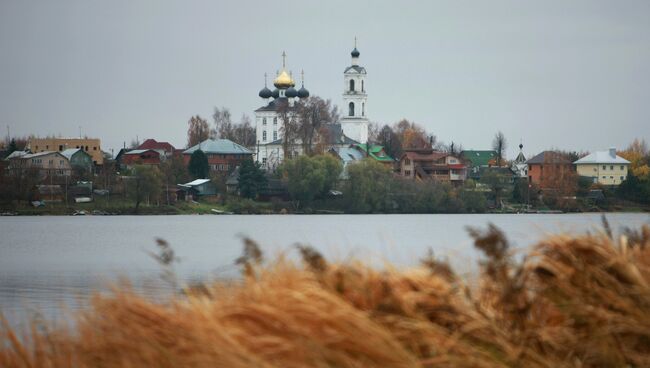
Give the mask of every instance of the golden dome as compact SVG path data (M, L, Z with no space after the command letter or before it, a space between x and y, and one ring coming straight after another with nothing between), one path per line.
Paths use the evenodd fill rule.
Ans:
M295 86L295 83L288 73L284 70L282 70L282 71L274 81L274 86L280 89L285 89L290 87Z

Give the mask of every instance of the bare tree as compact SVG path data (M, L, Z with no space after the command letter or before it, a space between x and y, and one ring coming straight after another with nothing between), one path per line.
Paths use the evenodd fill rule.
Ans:
M333 123L338 120L337 108L333 107L330 100L324 100L318 97L309 97L308 99L298 102L295 107L297 118L297 135L301 142L305 153L309 155L313 154L313 143L321 131L322 126Z
M286 100L278 100L278 112L279 118L282 122L282 127L280 131L282 138L282 147L286 159L290 158L294 155L292 153L295 142L298 135L299 127L295 112L292 107L291 108Z
M503 133L500 130L495 136L492 143L492 147L497 154L496 161L496 165L500 167L504 159L505 153L507 146L507 141Z
M220 109L215 106L213 116L214 127L211 131L211 137L215 138L230 139L233 133L233 125L230 112L228 108L224 107Z
M256 140L255 132L255 128L252 124L249 115L243 114L239 123L235 125L232 132L232 136L227 138L235 142L247 147L251 147L255 145L255 138Z
M188 122L188 129L187 133L188 141L188 147L191 147L209 138L210 136L210 131L209 126L206 120L202 118L198 115L192 117Z

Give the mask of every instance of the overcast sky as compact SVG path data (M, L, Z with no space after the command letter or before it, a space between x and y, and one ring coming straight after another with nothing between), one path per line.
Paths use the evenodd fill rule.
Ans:
M82 134L101 138L104 150L116 149L136 137L169 141L178 147L185 146L187 121L195 113L209 119L214 106L227 106L238 120L243 113L250 115L263 103L256 93L263 87L263 73L274 74L281 66L281 52L286 49L288 67L297 77L304 68L307 87L311 93L341 104L343 69L349 65L354 36L359 37L360 63L367 68L368 114L372 121L390 124L404 117L423 125L444 142L459 142L467 149L488 149L496 131L503 131L509 142L508 157L514 157L521 139L528 155L545 149L594 150L626 146L634 137L650 138L650 1L479 1L257 1L59 1L0 0L0 125L15 135L48 135L77 136L81 125Z

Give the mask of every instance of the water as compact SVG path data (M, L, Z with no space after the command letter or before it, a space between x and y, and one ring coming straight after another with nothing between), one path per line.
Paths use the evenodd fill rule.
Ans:
M182 280L234 277L239 273L232 263L242 252L241 236L246 235L259 242L268 257L283 252L296 253L291 246L298 242L312 245L331 259L342 260L354 257L380 265L387 261L399 266L413 265L431 246L437 256L447 257L459 273L473 273L479 256L465 230L466 226L485 226L489 221L500 227L518 248L525 248L547 233L568 232L583 232L600 227L600 214L526 215L331 215L207 216L23 217L0 217L0 309L12 324L18 326L28 317L38 313L51 320L62 319L64 309L73 310L83 305L87 296L96 291L104 291L121 276L129 278L138 290L153 297L163 294L170 287L160 279L161 268L146 252L156 250L155 237L168 241L182 261L174 267ZM613 229L650 223L650 214L608 214Z

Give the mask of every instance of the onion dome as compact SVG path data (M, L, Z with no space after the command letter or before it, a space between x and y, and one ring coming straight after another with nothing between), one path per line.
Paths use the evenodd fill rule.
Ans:
M353 57L358 58L360 56L360 52L358 51L356 47L352 50L351 55Z
M262 90L261 89L258 95L262 98L265 99L272 97L273 94L272 91L265 86Z
M292 98L297 97L298 97L298 92L293 86L289 88L288 88L286 92L285 93L286 97Z
M279 91L277 88L273 90L272 95L273 98L279 98Z
M301 98L306 98L310 95L308 90L303 85L298 91L298 97Z
M285 70L282 70L282 71L274 81L273 85L277 88L282 89L286 89L295 85L294 81L293 80Z

